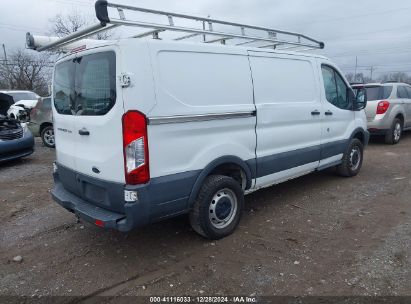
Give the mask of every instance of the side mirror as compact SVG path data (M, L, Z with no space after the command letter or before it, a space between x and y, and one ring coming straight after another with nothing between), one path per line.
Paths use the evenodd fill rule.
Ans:
M365 109L367 105L367 90L364 88L358 88L357 91L353 105L353 109L356 111L359 111Z

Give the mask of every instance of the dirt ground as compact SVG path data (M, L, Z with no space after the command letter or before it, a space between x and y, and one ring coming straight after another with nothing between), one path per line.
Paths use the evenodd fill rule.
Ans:
M375 139L367 149L363 169L357 178L347 179L336 176L333 170L312 174L247 196L245 209L239 229L231 237L215 242L204 240L193 232L186 217L181 217L146 227L128 234L103 230L90 224L76 221L74 216L52 201L49 191L52 186L52 164L55 152L36 142L36 152L28 158L0 166L0 295L24 295L28 296L63 295L79 296L102 295L166 295L170 296L193 295L341 295L411 295L411 135L409 132L398 146L388 146ZM24 259L19 263L12 260L18 255Z

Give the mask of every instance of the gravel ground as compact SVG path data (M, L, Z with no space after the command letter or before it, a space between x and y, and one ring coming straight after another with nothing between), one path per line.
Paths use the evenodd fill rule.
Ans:
M347 179L336 176L333 170L312 174L247 196L245 209L239 229L231 236L216 242L204 240L191 230L186 217L181 217L146 227L128 234L102 230L88 223L78 222L75 217L52 201L49 191L52 186L52 164L55 152L36 142L36 152L28 158L0 166L0 218L2 222L0 233L0 295L24 295L28 296L63 295L81 296L102 295L257 295L314 295L318 296L335 295L345 296L358 295L411 295L411 134L406 134L402 142L395 146L386 146L380 140L373 141L367 149L363 169L358 177ZM22 261L12 261L17 256L21 256Z

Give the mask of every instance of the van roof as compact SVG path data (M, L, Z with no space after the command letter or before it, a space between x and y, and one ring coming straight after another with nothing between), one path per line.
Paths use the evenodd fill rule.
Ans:
M301 56L317 58L328 60L328 58L324 56L317 54L288 50L280 50L265 48L261 48L249 46L240 46L217 44L206 44L201 42L189 41L182 41L164 40L145 38L147 39L126 38L115 40L98 41L98 43L94 43L84 44L84 47L76 51L71 52L66 54L60 58L57 62L64 61L65 58L74 54L80 54L84 51L88 51L94 49L98 50L100 48L115 45L121 46L123 43L127 44L131 42L137 44L147 44L145 43L153 44L176 45L181 47L188 46L192 47L197 46L203 51L215 49L226 50L231 53L232 52L240 52L245 50L247 51L265 53L281 54L293 56Z

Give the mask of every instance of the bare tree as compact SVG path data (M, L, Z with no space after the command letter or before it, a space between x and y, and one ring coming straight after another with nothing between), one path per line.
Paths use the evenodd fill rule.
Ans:
M52 33L59 37L67 36L68 35L79 30L80 28L85 27L87 23L85 19L78 11L74 10L68 15L57 14L54 18L50 20L52 23L52 27L51 29Z
M87 16L83 14L77 10L74 10L69 13L64 15L62 14L58 14L53 18L49 20L52 24L51 29L51 33L59 37L63 37L75 32L91 24L93 19L93 17ZM109 32L105 31L97 34L94 37L94 39L102 40L106 40L112 38L114 32Z
M354 75L354 73L347 73L346 76L347 80L351 83L357 82L362 83L369 83L375 81L369 77L363 75L365 74L361 73L358 73Z
M355 77L354 73L349 73L345 75L346 78L349 83L354 83L355 81Z
M407 83L411 83L411 77L409 74L402 72L396 72L394 73L390 73L382 75L381 80L382 82L391 81L403 82Z
M51 71L52 63L50 63L47 54L40 55L20 49L16 49L7 60L2 60L0 63L0 83L2 87L7 89L30 90L44 96L48 94L48 88L51 78Z

